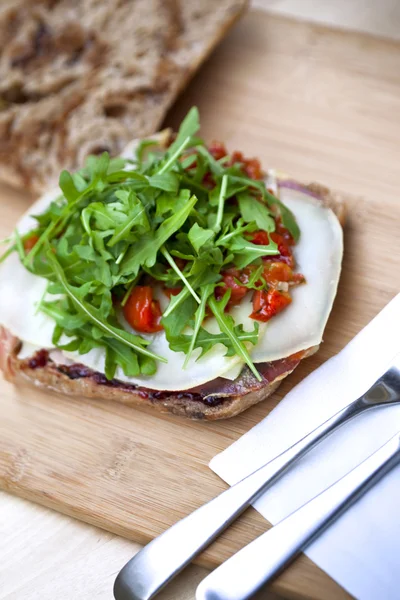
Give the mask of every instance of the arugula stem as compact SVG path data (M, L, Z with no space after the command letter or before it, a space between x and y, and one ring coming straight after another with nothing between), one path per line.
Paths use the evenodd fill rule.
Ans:
M139 275L137 275L130 284L121 302L121 306L123 307L125 306L128 299L139 278Z
M189 291L186 287L182 289L182 291L176 296L172 296L171 300L168 306L164 312L162 316L165 318L169 316L188 296L190 292Z
M179 156L188 145L190 143L191 137L192 136L187 136L180 146L177 149L169 158L167 161L161 168L158 172L158 174L162 174L166 172Z
M49 283L48 281L47 284L39 301L37 304L35 312L35 316L39 313L42 308L45 297L46 297Z
M20 258L21 262L23 262L25 257L25 252L20 235L17 229L15 229L14 232L15 245Z
M135 216L130 219L118 233L113 235L111 239L107 244L110 247L114 246L118 241L123 238L125 234L131 230L135 223L135 222L139 220L142 215L145 211L144 206ZM123 259L121 258L117 264ZM127 246L125 253L128 248Z
M117 265L119 265L123 259L128 249L128 246L126 246L126 248L120 253L115 262L116 262Z
M213 313L217 321L221 331L227 335L231 341L236 351L237 355L242 357L259 382L263 380L253 363L245 345L237 338L230 325L223 311L218 305L218 303L215 297L211 296L208 301L208 305Z
M235 229L235 230L228 234L226 234L218 239L216 242L216 245L223 245L230 239L236 236L241 234L242 232L247 230L247 226L243 226L245 227Z
M182 272L176 264L173 258L168 251L165 246L162 246L160 250L163 255L166 259L174 271L176 272L198 304L200 304L201 300L188 281Z
M50 223L31 250L25 257L23 263L26 267L30 261L31 263L35 257L41 248L41 247L48 239L50 235L57 226L60 221L55 221Z
M183 369L186 369L187 366L192 353L194 349L196 340L201 326L203 322L205 315L207 301L209 297L213 290L213 287L210 283L203 288L201 296L201 302L195 313L195 324L189 348L184 362Z
M0 245L6 244L11 242L13 238L12 236L8 236L7 238L4 238L0 240Z
M225 201L228 182L228 175L224 174L222 178L220 191L218 203L218 209L217 213L216 222L213 228L215 232L220 232L224 211L224 205Z
M9 256L16 250L16 247L17 246L13 245L5 251L0 257L0 264L5 261L8 257Z

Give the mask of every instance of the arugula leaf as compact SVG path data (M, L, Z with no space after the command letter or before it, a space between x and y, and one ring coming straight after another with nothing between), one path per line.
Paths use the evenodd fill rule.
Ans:
M108 170L110 163L110 158L108 152L103 152L99 157L93 156L88 156L86 163L86 168L88 172L91 182L95 184L99 182L103 182L107 175Z
M176 264L172 257L164 246L161 248L161 252L168 262L173 269L177 274L191 294L196 301L196 302L200 303L200 299L199 297L190 284L187 279L179 268Z
M208 166L213 174L218 177L222 177L224 174L224 168L212 155L204 146L198 146L197 151L200 155L204 157L204 158L208 164Z
M213 229L215 232L219 232L221 228L222 219L223 219L224 208L224 204L227 197L228 176L225 173L222 178L219 190L218 204L218 208L216 217Z
M60 175L59 182L59 186L68 202L74 202L80 195L80 193L76 187L75 183L71 175L67 170L63 170Z
M258 228L252 223L245 224L241 218L234 224L232 223L228 223L223 232L223 235L217 239L216 244L218 246L224 246L229 249L229 244L231 244L234 238L241 234L245 232L252 232Z
M200 128L199 117L199 113L197 107L192 107L182 122L175 140L170 146L168 150L167 157L174 155L179 148L180 148L187 138L191 138L198 132Z
M293 238L296 243L300 237L300 230L295 218L292 212L275 196L266 190L266 197L270 205L276 205L279 211L280 217L281 215L282 224L289 232Z
M230 291L229 289L220 301L217 301L215 297L211 296L208 301L208 305L213 313L217 321L221 331L224 334L228 337L234 349L235 353L243 359L258 380L261 381L262 379L260 375L252 361L245 344L238 338L235 332L235 326L233 318L224 312L226 306L230 297Z
M165 312L161 320L161 323L165 329L166 335L168 341L172 340L182 332L185 327L189 325L191 319L196 309L197 304L186 288L185 288L176 296L172 296L170 306L175 300L175 304L179 306L179 311L173 311L168 314Z
M111 238L107 243L108 247L113 247L118 242L123 239L127 239L133 227L139 228L140 232L146 231L150 231L150 226L145 209L139 199L135 196L136 201L129 211L130 213L128 217L125 221L115 228L114 233ZM134 197L134 191L129 193Z
M240 212L244 222L249 223L255 221L259 229L269 232L273 232L275 229L275 222L266 205L257 200L254 196L247 192L243 192L236 195L239 205Z
M47 255L48 260L52 267L57 278L65 291L76 307L78 311L94 324L96 325L112 338L114 338L138 352L163 362L167 362L165 358L148 351L144 346L147 345L146 341L138 336L131 334L104 321L100 312L96 309L85 302L82 298L77 289L69 285L59 264L53 254L49 251Z
M173 167L175 162L192 141L194 134L200 129L198 109L193 107L183 121L181 125L177 136L174 142L170 146L166 155L166 160L157 173L160 175L163 174Z
M211 333L201 326L196 337L195 347L203 348L197 360L202 357L213 348L217 344L223 344L227 349L225 356L230 357L237 354L236 349L233 345L230 337L224 333L215 334ZM253 331L246 332L241 324L234 327L233 331L236 338L242 343L250 343L254 345L258 342L258 333L259 327L257 322L255 322ZM194 336L182 334L175 337L170 344L171 349L177 352L183 352L189 356Z
M197 200L196 196L192 196L183 207L170 217L164 221L153 235L148 234L143 236L135 245L130 248L121 264L121 273L136 276L140 268L143 264L148 267L152 267L155 263L157 259L157 254L162 245L175 233L179 230L187 219ZM183 190L184 195L188 196L187 190Z
M214 232L210 229L205 229L199 226L196 221L191 228L188 233L188 238L196 252L198 255L202 246L204 246L208 242L214 237Z
M240 269L245 267L257 259L267 255L275 255L279 254L276 242L270 241L269 245L257 245L247 240L242 236L236 236L228 247L235 256L235 265Z
M201 302L196 311L195 316L195 320L193 332L188 349L186 351L186 356L185 361L183 366L184 370L187 366L194 348L197 344L197 340L200 329L205 317L207 301L211 293L213 293L213 286L209 284L202 288L201 293Z
M153 175L147 177L150 186L169 192L176 194L178 192L179 184L179 180L178 176L174 173L169 172L163 174L157 173Z
M141 369L139 367L138 356L132 352L123 344L114 339L108 339L108 348L112 350L112 359L114 364L120 366L125 374L129 377L136 377L141 374ZM108 375L106 370L106 376L108 379L113 378Z

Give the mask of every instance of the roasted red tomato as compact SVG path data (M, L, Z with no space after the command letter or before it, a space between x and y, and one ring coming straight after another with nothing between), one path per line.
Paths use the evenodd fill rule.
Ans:
M257 231L252 234L251 241L256 244L263 245L267 245L269 242L269 237L277 244L278 250L280 256L274 255L263 257L263 260L270 261L274 261L279 260L284 262L292 268L294 267L294 261L290 245L291 240L290 233L288 237L280 233L275 232L268 234L264 231Z
M187 263L187 260L178 257L174 257L174 260L176 264L181 271L183 271Z
M255 291L253 298L253 311L250 316L252 318L259 321L266 322L281 311L290 304L292 300L289 294L285 292L278 291L274 289L271 289L267 291L262 290L260 291Z
M263 177L263 173L261 167L261 165L258 159L247 159L246 161L245 159L244 169L248 177L255 180L261 180Z
M231 164L242 163L242 169L247 176L252 179L259 180L263 178L263 173L261 167L260 161L256 158L248 159L244 157L242 152L235 151L232 155Z
M37 235L33 234L23 242L23 246L26 253L30 252L36 244L38 242L39 238Z
M291 268L284 262L279 261L277 262L266 262L264 268L263 275L268 284L275 285L279 282L291 282L293 279L293 272Z
M227 156L227 151L224 144L220 142L216 141L214 141L209 147L209 151L212 156L213 156L215 160L219 160L224 157Z
M130 325L137 331L145 333L153 333L163 329L160 324L161 314L160 306L158 301L153 299L153 289L149 286L136 286L132 291L123 309L124 316Z
M175 296L179 294L181 292L182 288L180 287L164 287L163 290L166 296L167 296L170 300L171 296Z
M292 246L295 244L294 240L289 231L284 227L283 226L280 220L278 220L276 224L276 233L282 235L285 240L287 244L287 245Z
M221 284L215 288L215 295L217 299L221 299L229 288L231 291L231 295L227 307L228 308L239 304L248 291L248 288L239 284L236 280L243 281L242 277L245 275L247 281L247 275L246 275L238 269L233 267L221 273L223 278Z
M269 239L268 234L266 231L262 230L258 230L250 234L250 236L251 242L257 245L268 245L269 243Z

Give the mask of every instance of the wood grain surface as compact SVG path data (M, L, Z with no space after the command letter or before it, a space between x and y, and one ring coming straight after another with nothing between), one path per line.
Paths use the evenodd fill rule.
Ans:
M201 112L203 137L226 140L228 147L261 157L264 166L276 166L303 180L317 180L353 194L345 237L345 258L339 291L320 352L303 363L271 399L226 422L198 423L108 403L64 398L13 386L0 380L0 486L4 489L143 544L226 487L207 466L209 460L268 414L282 396L308 373L343 347L400 289L399 183L400 89L400 46L396 43L252 12L239 24L205 66L168 117L167 124L177 125L189 106L197 103ZM285 597L329 599L345 598L347 593L302 555L272 586ZM198 560L203 566L214 567L269 526L253 509L247 513ZM9 232L18 216L29 206L29 197L2 186L0 237Z

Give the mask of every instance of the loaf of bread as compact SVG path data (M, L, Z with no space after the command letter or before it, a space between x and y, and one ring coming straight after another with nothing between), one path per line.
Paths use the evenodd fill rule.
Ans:
M158 129L168 109L189 79L245 8L248 0L112 0L3 0L0 4L0 179L12 185L39 192L56 182L62 168L73 169L82 164L86 155L107 150L112 155L118 155L130 139L147 136Z

